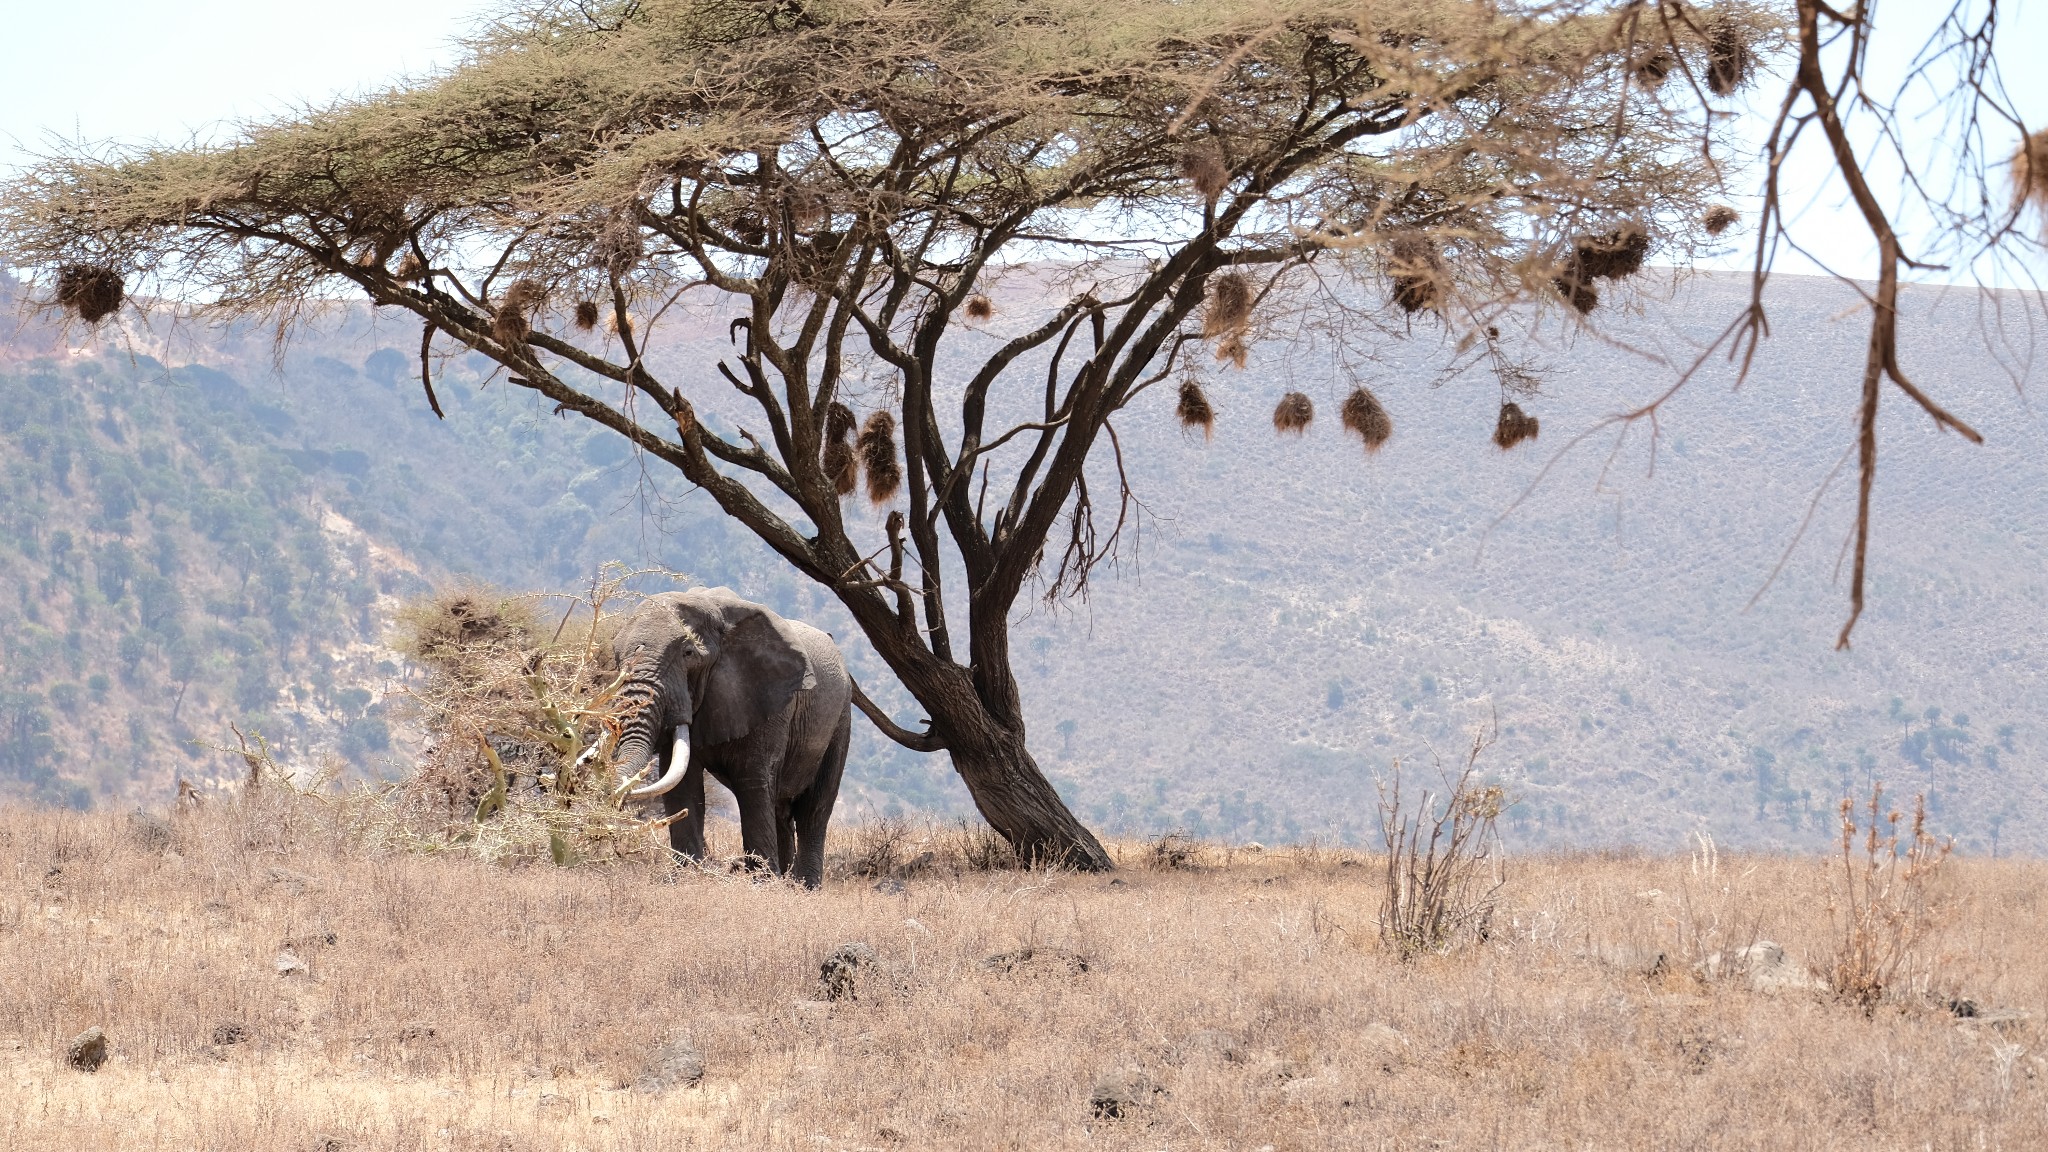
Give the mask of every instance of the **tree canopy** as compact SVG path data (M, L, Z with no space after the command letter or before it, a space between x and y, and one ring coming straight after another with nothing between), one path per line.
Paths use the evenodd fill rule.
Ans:
M1683 263L1729 225L1719 102L1738 90L1784 30L1762 5L1595 4L1562 9L1461 0L1133 0L585 0L521 5L485 27L451 71L195 146L84 150L51 158L0 191L0 255L43 278L56 302L91 320L132 299L212 316L295 315L309 303L359 291L422 322L420 370L430 406L435 340L490 356L511 379L673 466L845 607L931 720L915 733L861 699L876 725L909 747L948 750L983 813L1026 857L1109 864L1030 759L1008 648L1011 609L1031 582L1071 593L1115 547L1128 506L1113 418L1159 383L1177 379L1180 418L1204 427L1208 386L1246 363L1264 324L1309 299L1397 338L1419 319L1493 355L1503 385L1502 448L1535 432L1511 397L1530 383L1499 350L1502 318L1523 305L1588 313L1653 252ZM732 355L714 366L668 366L660 345L680 308L710 300L731 320ZM1392 426L1362 383L1344 407L1345 423L1373 448ZM991 285L1023 268L1039 287L1013 302ZM879 517L845 508L862 475Z

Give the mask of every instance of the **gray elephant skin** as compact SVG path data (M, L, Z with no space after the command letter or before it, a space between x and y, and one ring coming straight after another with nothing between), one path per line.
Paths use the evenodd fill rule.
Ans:
M840 652L828 634L742 599L727 588L699 588L649 597L629 616L612 643L624 677L620 692L625 713L615 763L628 780L659 774L657 780L630 793L633 798L660 798L669 816L688 811L669 826L671 847L695 859L704 854L704 776L707 771L734 794L745 848L750 855L814 888L822 881L826 829L842 777L850 737L852 685Z

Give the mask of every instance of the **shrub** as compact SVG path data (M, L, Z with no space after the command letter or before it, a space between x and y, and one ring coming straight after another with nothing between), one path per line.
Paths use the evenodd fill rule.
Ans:
M1835 952L1824 974L1835 994L1862 1007L1867 1014L1903 981L1909 981L1925 941L1938 925L1946 909L1936 882L1953 847L1952 842L1938 842L1926 829L1925 796L1916 798L1912 825L1902 843L1899 827L1903 815L1895 809L1882 816L1882 784L1873 787L1860 828L1854 801L1846 796L1841 803L1840 870L1830 893L1829 910L1835 937Z
M1475 736L1466 762L1441 804L1427 791L1412 812L1403 803L1398 762L1390 781L1381 787L1379 807L1382 835L1386 852L1383 896L1379 922L1381 935L1406 959L1427 952L1446 952L1467 939L1485 940L1499 892L1505 880L1496 821L1504 806L1503 789L1479 781L1476 762L1495 737L1491 731Z

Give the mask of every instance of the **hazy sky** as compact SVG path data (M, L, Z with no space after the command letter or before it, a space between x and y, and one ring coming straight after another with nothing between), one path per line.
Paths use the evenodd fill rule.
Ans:
M87 140L183 139L243 118L261 117L344 93L374 89L402 76L424 72L453 59L452 43L477 16L497 6L496 0L350 0L345 4L282 4L269 0L100 0L96 3L11 3L5 39L0 39L0 171L19 165L54 136ZM1793 164L1787 184L1802 189L1786 206L1805 215L1805 239L1847 271L1868 272L1860 224L1843 210L1839 184L1817 189L1826 171L1816 155ZM2032 124L2048 123L2048 69L2028 58L2006 77ZM2048 43L2048 0L2006 6L2007 21L2001 42L2010 48ZM1948 10L1947 0L1887 5L1885 46L1915 43L1911 22ZM1813 270L1795 257L1781 264L1786 270Z

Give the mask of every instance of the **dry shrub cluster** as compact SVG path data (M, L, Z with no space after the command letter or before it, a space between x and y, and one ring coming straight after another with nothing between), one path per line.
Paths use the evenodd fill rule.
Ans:
M1383 847L1384 882L1379 920L1379 934L1404 958L1447 951L1467 941L1483 942L1490 936L1494 911L1506 877L1496 822L1506 802L1502 788L1482 782L1476 765L1493 737L1475 735L1466 761L1457 777L1446 781L1446 793L1441 799L1427 791L1413 809L1403 803L1400 765L1382 787L1379 806Z
M1111 877L1043 871L899 871L933 829L847 829L840 843L898 861L896 883L852 874L860 853L848 851L824 891L632 858L565 870L542 862L492 866L462 855L365 851L336 807L271 788L160 820L15 809L0 818L0 1046L0 1146L18 1150L314 1148L488 1152L670 1148L777 1150L931 1149L1594 1148L2028 1148L2048 1118L2048 1070L2037 1050L2048 997L2048 870L2036 862L1951 860L1956 916L1940 937L1948 997L1974 1005L1964 1018L1934 999L1891 993L1870 1017L1822 988L1772 991L1629 955L1673 949L1687 885L1714 901L1735 942L1769 939L1798 959L1831 955L1827 870L1814 859L1718 856L1700 873L1687 858L1580 855L1521 860L1483 943L1407 959L1375 930L1383 885L1375 857L1325 846L1266 851L1190 843L1198 867L1129 868ZM70 1043L92 1026L104 1030L106 1062L89 1074L65 1063ZM737 854L735 829L714 821L714 853ZM1120 845L1127 865L1153 850Z
M655 824L620 805L619 782L609 760L623 716L609 644L622 616L636 601L627 585L645 574L613 565L602 570L582 597L509 596L487 587L462 584L406 606L399 612L393 644L426 672L408 694L411 713L430 741L409 775L395 784L331 794L307 788L307 796L338 806L366 844L473 854L483 859L548 858L559 864L651 851L655 842L642 834ZM263 774L257 760L251 760L253 779ZM557 621L544 617L552 602Z
M1839 882L1830 894L1829 911L1839 940L1824 975L1836 994L1871 1010L1903 981L1911 983L1917 976L1924 992L1933 973L1913 970L1930 962L1923 949L1942 915L1941 875L1953 844L1939 842L1927 831L1924 796L1917 803L1902 846L1900 832L1901 812L1883 812L1881 786L1873 786L1860 830L1855 803L1847 797L1841 803ZM1859 853L1857 840L1861 830L1863 842Z

